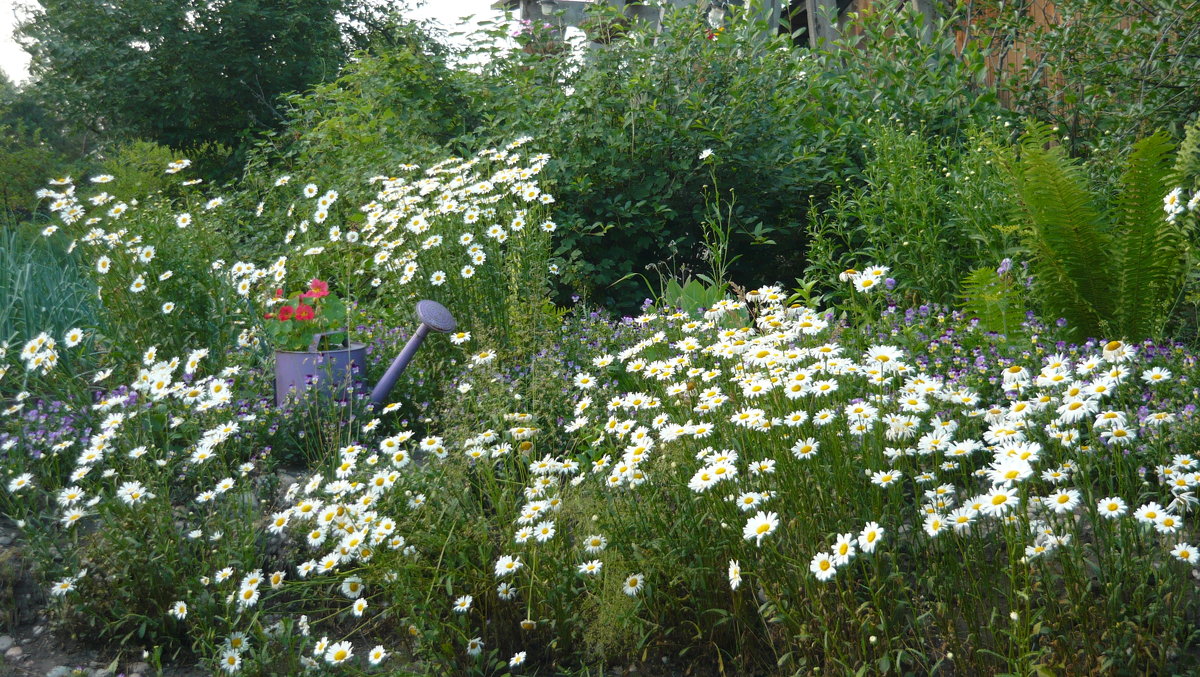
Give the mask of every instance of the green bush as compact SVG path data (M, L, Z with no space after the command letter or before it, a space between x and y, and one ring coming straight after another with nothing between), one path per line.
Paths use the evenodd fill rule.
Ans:
M963 141L934 141L919 131L909 131L894 119L871 121L865 131L867 157L861 180L835 195L827 209L813 212L810 219L807 275L814 280L833 280L843 270L860 267L868 260L890 267L899 283L899 291L914 298L949 303L959 291L959 281L980 263L997 262L1013 253L1019 243L1012 224L1016 205L1003 165L1012 150L1003 139L1003 130L966 130ZM841 298L846 291L834 289L832 295Z
M0 223L7 223L29 218L33 215L37 200L34 193L45 184L46 177L60 174L66 164L63 157L43 140L40 130L31 132L22 128L0 125Z
M758 28L742 20L710 41L698 16L680 11L668 17L660 33L636 32L604 49L591 50L578 70L568 71L557 59L529 57L501 62L477 87L495 88L499 80L513 83L498 94L496 124L528 130L554 151L556 162L546 170L558 202L558 219L567 227L560 241L560 252L581 251L571 278L599 299L630 307L644 296L634 285L611 290L617 279L669 260L695 270L704 270L698 224L707 217L706 197L733 203L731 254L746 253L758 234L795 233L806 203L795 198L831 180L844 163L834 133L815 112L818 87L806 72L816 68L809 56L783 47L784 40L763 40ZM784 269L798 261L798 240L778 238L779 247L755 252L758 262L734 268L736 279ZM718 185L726 188L720 196L711 193ZM700 155L707 150L713 155L702 163Z
M0 223L15 222L33 217L37 202L36 191L43 186L47 178L73 174L85 151L87 144L64 133L57 111L52 111L36 100L36 94L28 87L17 88L0 75Z
M979 51L958 51L946 23L929 42L914 14L889 3L877 12L853 17L844 30L850 37L817 54L791 48L786 38L765 38L762 26L736 13L727 30L710 35L701 14L689 8L667 13L661 32L636 31L604 48L590 50L577 68L557 57L520 56L492 60L473 89L488 92L493 125L527 130L555 150L556 161L546 171L559 199L559 220L569 227L560 242L560 252L579 251L575 277L598 297L627 308L642 297L638 289L610 289L612 283L666 262L684 274L708 269L697 226L709 216L706 205L714 199L732 205L730 259L741 257L730 274L746 286L799 276L808 239L803 226L813 202L819 207L861 163L861 148L871 120L890 115L934 137L963 138L969 128L997 113L996 101L981 85L983 60ZM703 167L696 155L706 149L713 151ZM774 247L751 249L770 239Z
M1185 124L1200 112L1200 70L1194 67L1200 56L1200 4L1170 0L1057 0L1052 3L1008 2L1001 0L970 0L965 5L974 25L965 28L974 36L985 38L996 61L1010 67L1000 78L1000 87L1011 99L1011 107L1018 113L1059 127L1064 137L1061 141L1072 155L1085 155L1095 151L1106 158L1126 152L1135 139L1165 127L1175 138L1182 137Z
M283 129L264 132L249 162L244 180L248 186L260 188L266 174L293 173L322 177L329 186L343 186L360 181L371 174L394 171L397 166L408 162L433 163L454 152L451 141L467 133L475 124L476 106L458 85L443 52L419 27L407 24L398 28L394 46L361 53L341 71L340 78L287 98L287 122Z
M224 164L231 154L230 149L219 144L205 143L184 153L158 143L142 140L121 143L93 163L93 172L114 175L114 183L126 198L148 199L181 198L187 193L177 176L163 171L172 163L185 157L190 161L189 176L209 176L217 173L217 168Z

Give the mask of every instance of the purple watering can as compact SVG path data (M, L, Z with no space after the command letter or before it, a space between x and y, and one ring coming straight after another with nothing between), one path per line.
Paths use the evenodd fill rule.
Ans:
M364 344L346 341L342 346L327 350L318 350L321 339L327 336L345 332L327 332L315 335L308 351L276 351L276 403L281 407L292 391L302 393L311 388L326 394L354 387L355 369L361 370L366 365ZM416 304L416 315L420 325L371 393L371 403L377 408L394 387L397 380L415 354L430 330L442 333L453 331L458 324L447 309L436 301L422 300Z
M275 389L277 406L282 406L292 394L301 395L311 389L327 395L336 391L340 392L353 387L355 369L361 369L365 362L365 344L346 341L342 346L324 350L318 350L322 339L331 335L346 334L342 331L320 333L314 336L307 351L275 350Z

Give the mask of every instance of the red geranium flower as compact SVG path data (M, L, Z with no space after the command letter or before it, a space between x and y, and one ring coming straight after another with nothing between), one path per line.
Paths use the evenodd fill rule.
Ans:
M315 278L310 281L310 290L299 295L304 298L321 298L329 295L329 290L328 283Z
M315 313L313 307L302 303L300 303L297 308L295 314L295 319L299 321L311 320L315 317Z
M291 320L296 310L293 306L285 305L279 308L278 319L281 321L286 321Z

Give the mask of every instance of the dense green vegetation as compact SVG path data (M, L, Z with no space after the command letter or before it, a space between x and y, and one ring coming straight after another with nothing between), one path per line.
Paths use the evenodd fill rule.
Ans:
M52 632L81 637L121 656L237 674L597 674L615 667L676 674L714 667L729 674L1175 674L1198 670L1196 337L1200 298L1195 242L1200 220L1200 126L1191 71L1198 3L1061 2L1061 27L1041 30L1013 4L976 0L941 6L937 23L896 2L845 18L840 41L809 51L734 8L717 30L697 7L667 12L659 28L598 13L587 27L605 46L564 45L554 26L493 24L466 46L447 47L425 28L368 2L84 3L59 0L24 29L37 59L34 82L0 92L0 517L19 534L13 551L46 590ZM421 298L445 304L458 326L429 334L395 390L373 405L367 395L417 328L412 307ZM986 66L1019 43L1065 59L1015 64L994 82ZM197 62L194 50L216 44L230 57ZM290 359L320 365L300 374L280 371ZM335 24L337 11L357 12L361 21ZM270 41L244 39L273 24Z

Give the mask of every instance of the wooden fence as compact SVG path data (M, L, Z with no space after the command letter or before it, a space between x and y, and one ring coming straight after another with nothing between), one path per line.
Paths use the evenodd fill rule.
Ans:
M968 42L988 38L991 46L986 56L987 84L993 85L1017 75L1026 67L1038 74L1042 85L1053 91L1057 91L1064 86L1064 80L1052 56L1039 52L1036 44L1025 35L1005 35L985 34L986 27L996 20L996 3L966 0L959 7L962 23L955 33L960 54ZM1008 3L1008 11L1022 11L1029 17L1028 28L1032 30L1058 28L1070 29L1071 17L1064 17L1055 0L1018 0ZM936 17L934 0L906 0L916 5L928 18ZM870 11L872 7L881 5L885 0L854 0L851 11ZM1134 19L1127 17L1117 21L1116 29L1129 29ZM1012 93L1000 87L1000 98L1008 104ZM800 0L810 4L822 0ZM846 25L844 13L840 24ZM1137 11L1131 4L1130 10Z

